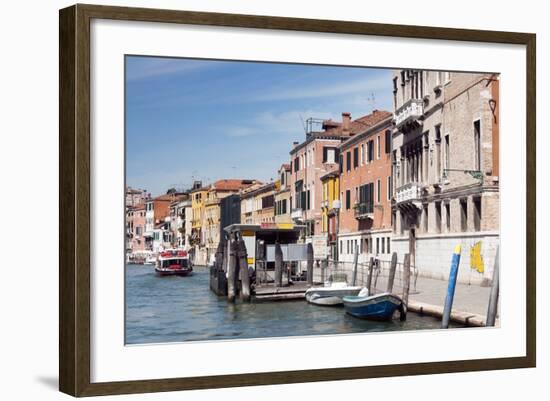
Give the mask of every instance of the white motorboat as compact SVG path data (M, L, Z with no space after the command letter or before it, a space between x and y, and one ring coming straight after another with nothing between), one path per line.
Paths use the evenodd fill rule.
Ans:
M347 282L347 278L345 274L339 273L341 274L333 274L325 283L324 287L313 287L308 289L305 294L307 302L318 305L331 306L340 305L344 304L342 298L345 296L356 296L365 287L357 286L350 286Z

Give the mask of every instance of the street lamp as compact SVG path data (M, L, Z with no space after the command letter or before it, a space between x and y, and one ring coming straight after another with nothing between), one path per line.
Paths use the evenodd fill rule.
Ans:
M339 199L335 199L332 203L333 208L336 212L336 225L335 232L336 236L335 257L335 261L338 262L339 258L339 243L338 239L339 227L339 213L341 206L341 202Z

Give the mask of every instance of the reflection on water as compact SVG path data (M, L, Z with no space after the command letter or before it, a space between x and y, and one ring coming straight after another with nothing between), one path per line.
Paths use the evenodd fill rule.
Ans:
M304 301L296 301L265 303L246 303L228 304L224 298L217 296L209 290L209 274L207 268L195 266L194 275L187 277L155 277L153 265L126 265L126 344L135 344L225 339L335 334L361 332L427 329L440 328L440 321L427 317L421 317L412 313L408 315L406 322L401 322L397 319L391 322L374 322L357 319L345 314L342 307L322 307L311 305Z

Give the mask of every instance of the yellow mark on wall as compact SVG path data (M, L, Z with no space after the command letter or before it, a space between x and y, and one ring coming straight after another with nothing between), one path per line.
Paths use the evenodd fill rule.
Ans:
M481 241L476 243L471 247L470 252L470 260L471 268L476 270L480 273L484 273L484 263L483 258L481 254L481 249L482 243Z
M254 258L249 257L248 259L247 257L247 261L248 265L253 265L254 263Z

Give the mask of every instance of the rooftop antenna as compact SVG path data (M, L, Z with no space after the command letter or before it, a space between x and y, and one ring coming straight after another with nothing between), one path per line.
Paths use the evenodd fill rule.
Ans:
M300 113L299 117L301 121L302 125L303 128L305 133L307 134L307 128L303 118L301 114Z
M371 107L371 112L375 110L376 108L376 100L374 92L371 92L367 100Z

